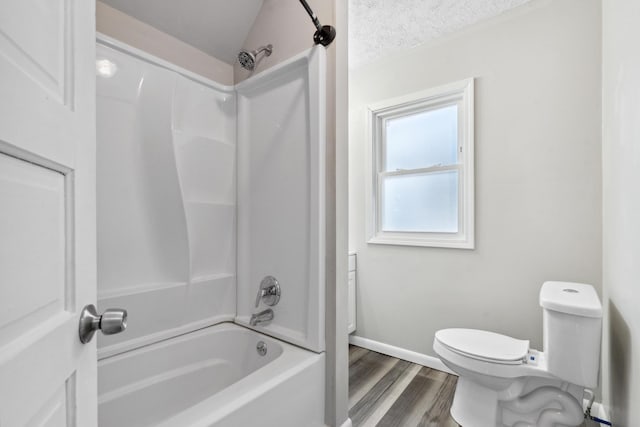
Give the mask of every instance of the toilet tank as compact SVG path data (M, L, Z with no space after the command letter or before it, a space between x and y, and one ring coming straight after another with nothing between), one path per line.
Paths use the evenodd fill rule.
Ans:
M568 382L588 388L597 387L601 347L602 307L596 291L591 285L578 283L549 281L543 284L540 293L540 304L543 309L543 322L544 350L549 372Z

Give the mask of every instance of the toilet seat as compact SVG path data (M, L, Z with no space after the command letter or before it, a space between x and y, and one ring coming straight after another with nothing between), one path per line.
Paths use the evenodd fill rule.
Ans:
M487 331L471 329L454 328L436 331L435 339L442 345L451 351L465 357L490 363L509 365L518 365L523 364L529 350L529 340L520 340L507 336Z

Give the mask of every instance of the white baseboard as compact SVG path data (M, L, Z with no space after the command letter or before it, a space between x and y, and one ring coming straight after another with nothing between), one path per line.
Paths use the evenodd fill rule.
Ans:
M349 343L363 348L411 362L427 367L449 373L450 374L457 375L452 371L438 358L398 347L354 335L349 335Z
M339 427L352 427L352 422L350 418L346 418L348 419Z

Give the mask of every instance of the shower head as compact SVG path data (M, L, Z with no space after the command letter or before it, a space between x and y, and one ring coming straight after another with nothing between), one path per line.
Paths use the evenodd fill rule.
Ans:
M264 52L265 56L270 56L273 48L271 44L266 45L268 46L263 46L255 50L250 52L246 50L242 50L238 55L238 60L241 66L246 70L253 71L255 67L258 55L262 52Z

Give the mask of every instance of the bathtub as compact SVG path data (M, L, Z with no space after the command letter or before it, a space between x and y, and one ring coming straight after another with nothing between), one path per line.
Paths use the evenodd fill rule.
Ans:
M307 427L324 426L324 354L313 353L232 323L223 323L102 360L98 363L99 395L99 427L142 427L146 426L185 427L213 426L220 427L241 427L254 425L280 427ZM266 353L262 356L257 349L259 342L265 343Z

